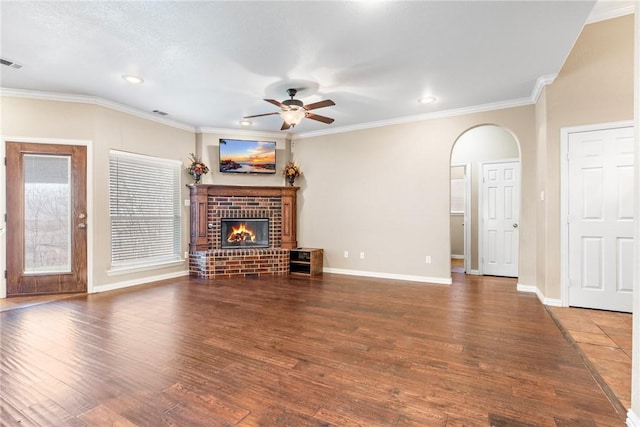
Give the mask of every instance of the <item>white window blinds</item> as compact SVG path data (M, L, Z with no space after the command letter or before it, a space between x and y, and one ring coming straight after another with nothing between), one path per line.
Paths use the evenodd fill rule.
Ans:
M180 173L182 165L176 161L111 150L109 160L109 186L111 242L111 267L119 267L148 265L179 260L181 248L180 235Z

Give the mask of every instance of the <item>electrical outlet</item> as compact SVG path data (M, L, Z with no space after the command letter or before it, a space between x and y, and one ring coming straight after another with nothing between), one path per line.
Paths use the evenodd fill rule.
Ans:
M365 259L365 254L364 252L360 252L360 259Z
M426 256L425 259L426 264L431 264L431 256Z
M184 205L185 207L189 207L190 205L190 200L186 199L185 201L184 199Z
M349 257L349 253L348 251L344 251L344 258L348 258Z
M188 259L189 257L189 253L190 252L186 251L184 253L184 259Z

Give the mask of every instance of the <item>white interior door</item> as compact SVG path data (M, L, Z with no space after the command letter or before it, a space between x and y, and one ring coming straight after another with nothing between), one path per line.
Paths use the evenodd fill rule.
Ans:
M633 127L574 133L570 134L568 140L568 269L569 305L574 306L628 312L632 312L633 273L634 183L634 150Z
M482 274L489 275L516 277L518 273L519 221L520 177L520 162L503 162L499 163L483 163L482 204L483 233L482 238Z

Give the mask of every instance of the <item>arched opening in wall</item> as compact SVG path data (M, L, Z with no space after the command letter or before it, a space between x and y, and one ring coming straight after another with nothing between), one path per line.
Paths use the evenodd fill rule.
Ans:
M520 193L520 153L518 141L509 130L501 126L486 124L469 129L459 136L451 151L451 197L450 228L452 272L463 272L468 274L518 277Z

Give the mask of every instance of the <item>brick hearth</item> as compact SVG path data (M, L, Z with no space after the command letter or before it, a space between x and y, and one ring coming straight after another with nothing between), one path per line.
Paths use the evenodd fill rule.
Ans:
M289 249L296 246L296 195L297 187L255 187L192 185L191 190L191 236L189 260L190 275L202 278L223 278L259 275L283 275L289 273ZM269 248L244 249L221 249L221 222L222 218L269 218Z
M190 274L202 278L223 278L268 275L284 275L289 273L289 250L278 248L263 248L259 249L215 250L201 251L190 254Z

